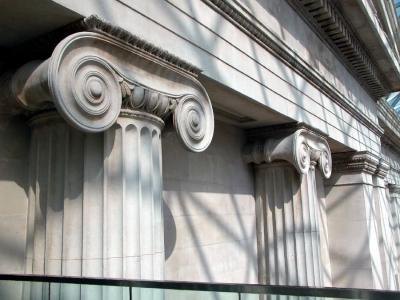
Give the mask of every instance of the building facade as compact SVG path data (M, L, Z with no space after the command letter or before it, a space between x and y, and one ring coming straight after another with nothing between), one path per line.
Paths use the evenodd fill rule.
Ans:
M0 164L0 273L162 280L273 284L321 287L344 287L400 290L400 117L385 99L392 92L400 90L400 35L395 2L380 0L192 0L105 1L89 0L16 0L5 1L0 12ZM41 287L22 286L14 297L43 298ZM72 290L52 292L84 299L100 291ZM7 285L3 284L2 292L7 294Z

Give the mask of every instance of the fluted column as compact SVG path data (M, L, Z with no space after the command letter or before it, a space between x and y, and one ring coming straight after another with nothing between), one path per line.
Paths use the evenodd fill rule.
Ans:
M27 273L56 275L126 278L163 279L163 238L161 196L161 136L162 120L126 111L122 113L115 124L104 133L94 134L85 134L73 129L54 113L46 113L38 116L32 120L33 132L31 154L29 200L29 238L27 260Z
M312 286L320 287L330 284L330 272L329 257L326 253L327 247L322 245L325 241L326 232L322 233L326 228L325 224L324 207L317 192L317 183L315 171L317 165L324 176L329 178L331 167L329 146L323 138L309 130L301 129L288 136L278 139L271 138L251 143L245 147L244 156L246 161L255 163L256 180L257 221L259 264L259 282L270 284Z
M145 113L122 111L120 116L112 127L103 133L95 134L85 134L73 129L54 113L41 114L32 120L33 134L31 153L28 229L27 273L53 275L117 278L163 279L164 255L162 204L161 139L162 120ZM78 300L82 291L69 288L63 291ZM91 300L94 292L100 297L104 291L90 288ZM31 294L38 298L38 291L33 290Z
M82 32L67 37L56 46L51 57L46 60L27 63L15 72L11 79L10 87L16 106L35 115L31 118L32 132L30 163L29 208L26 273L38 274L159 280L164 279L164 255L162 199L161 132L165 122L171 122L183 146L192 152L200 152L206 149L212 140L214 125L213 114L210 99L193 72L196 68L134 36L128 38L129 43L101 34ZM53 297L64 299L122 299L128 296L118 288L81 287L69 285L59 287L55 285L51 290ZM34 284L25 287L24 296L31 299L44 299L47 295L46 286ZM160 299L164 296L158 291L142 291L137 293L136 298Z

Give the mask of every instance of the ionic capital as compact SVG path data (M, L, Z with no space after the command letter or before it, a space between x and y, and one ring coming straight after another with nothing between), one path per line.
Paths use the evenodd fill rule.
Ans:
M137 38L132 38L129 44L109 36L91 32L80 32L67 37L58 44L50 58L44 61L35 61L22 66L13 76L11 82L12 93L20 106L29 111L36 111L53 106L69 124L85 132L101 132L111 127L116 121L122 109L130 109L134 111L144 111L165 120L172 115L174 126L179 137L187 149L197 152L205 150L211 142L214 128L213 112L210 100L204 88L186 66L183 61Z
M326 139L310 130L306 129L299 129L290 135L282 138L268 138L264 140L252 142L246 145L243 152L243 156L246 162L259 164L262 163L269 163L273 161L282 160L286 161L292 164L300 174L306 174L311 167L317 164L325 178L330 178L332 167L331 152Z

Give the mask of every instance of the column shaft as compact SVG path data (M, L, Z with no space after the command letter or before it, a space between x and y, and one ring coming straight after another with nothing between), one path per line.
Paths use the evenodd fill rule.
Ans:
M124 111L113 126L102 134L84 134L71 128L55 114L44 114L37 117L32 121L33 132L32 136L30 173L27 258L26 272L36 274L117 278L152 279L158 280L163 279L164 255L162 204L161 146L160 133L163 124L161 120L148 114Z
M257 219L260 272L260 282L269 284L315 286L323 286L321 249L320 230L326 227L320 225L320 204L316 193L314 168L306 174L299 176L293 167L285 163L272 163L256 166L256 198L259 209Z

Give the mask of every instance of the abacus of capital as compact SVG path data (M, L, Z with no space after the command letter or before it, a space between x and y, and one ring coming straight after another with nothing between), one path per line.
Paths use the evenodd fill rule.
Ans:
M17 107L31 114L32 137L30 155L28 234L26 265L26 273L52 275L59 275L160 280L164 278L164 246L162 198L161 134L165 121L171 120L182 143L189 151L200 152L207 148L213 136L214 122L212 107L206 91L196 79L192 69L186 68L187 64L174 57L167 59L168 54L140 40L134 45L129 45L112 37L96 33L80 32L67 37L58 44L49 60L28 62L14 73L10 81L10 88ZM51 293L74 299L98 299L120 292L111 289L91 288L83 289L66 287L61 290L52 289ZM42 287L36 285L25 288L25 297L41 299ZM155 292L146 296L159 299L164 296Z

